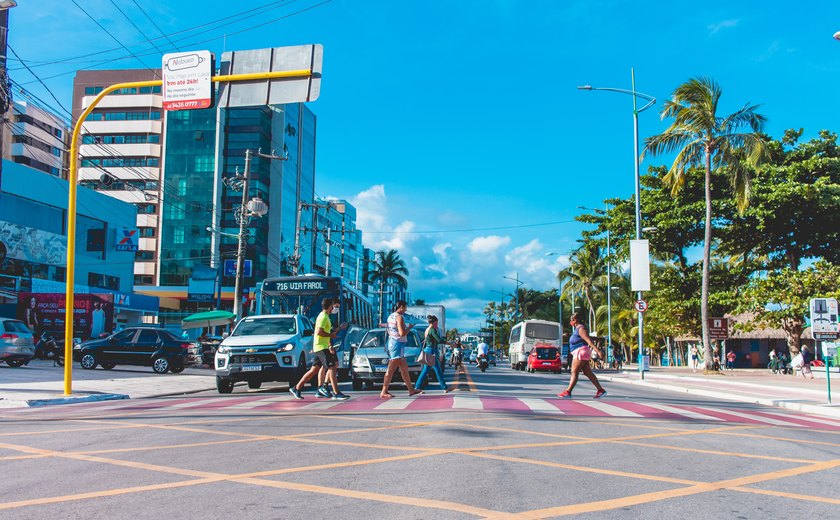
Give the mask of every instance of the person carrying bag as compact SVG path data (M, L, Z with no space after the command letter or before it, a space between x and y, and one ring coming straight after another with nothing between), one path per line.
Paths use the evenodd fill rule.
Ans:
M436 316L431 315L428 317L429 325L425 333L424 344L417 361L423 365L421 371L418 376L415 388L422 390L425 387L426 379L430 370L433 370L444 393L448 393L449 390L444 380L443 374L438 356L438 345L443 342L437 327L438 321Z

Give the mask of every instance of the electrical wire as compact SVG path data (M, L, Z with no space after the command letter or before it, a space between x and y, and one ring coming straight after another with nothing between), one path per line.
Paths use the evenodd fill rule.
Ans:
M136 0L131 0L134 4L149 21L158 31L169 43L175 50L180 52L180 48L169 38L169 35L165 34L157 24L148 14ZM148 40L150 43L154 40Z

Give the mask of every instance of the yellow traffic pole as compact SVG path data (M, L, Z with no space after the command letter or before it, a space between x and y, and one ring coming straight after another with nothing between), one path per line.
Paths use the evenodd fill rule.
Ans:
M66 289L65 298L65 336L64 395L72 395L72 376L74 313L74 295L76 232L76 217L78 165L78 140L83 124L87 117L104 97L113 91L124 88L155 86L162 86L162 80L119 83L105 88L94 99L79 117L74 126L71 138L68 184L67 233ZM232 82L301 77L312 77L312 71L308 69L301 70L266 72L229 75L218 75L211 78L212 82Z

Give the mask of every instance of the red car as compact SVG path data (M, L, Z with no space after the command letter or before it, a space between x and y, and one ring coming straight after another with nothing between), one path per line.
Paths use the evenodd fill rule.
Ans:
M563 365L559 349L552 346L541 346L537 345L529 354L526 368L528 372L533 373L536 371L548 371L556 373L561 373Z

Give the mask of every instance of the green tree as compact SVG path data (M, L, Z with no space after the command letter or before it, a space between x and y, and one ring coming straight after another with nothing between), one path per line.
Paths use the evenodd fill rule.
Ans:
M757 106L746 105L739 110L725 117L718 116L717 112L722 91L717 83L707 78L694 78L676 88L670 100L666 101L661 117L674 119L673 123L662 133L646 139L645 152L655 155L676 152L676 157L663 181L676 193L685 185L688 170L693 166L703 166L705 171L704 186L705 203L704 240L701 292L701 328L706 359L712 358L708 327L711 249L712 245L712 178L714 170L724 170L729 178L739 210L744 211L749 203L751 170L765 160L768 154L766 139L761 133L767 118L757 112Z
M787 267L771 273L765 278L754 278L746 287L741 295L738 312L748 313L754 318L739 327L747 330L759 326L780 328L785 331L787 344L793 356L800 351L801 335L805 326L805 318L809 312L809 302L810 298L825 297L840 298L840 266L822 260L805 270L799 270Z
M369 277L369 281L380 285L380 320L384 319L384 300L381 296L386 290L385 287L392 282L396 283L402 287L406 287L409 273L404 261L401 259L397 250L393 249L387 251L383 250L377 251L375 255L374 265Z
M600 291L604 284L606 269L605 259L601 254L600 246L593 242L586 242L583 246L575 251L570 258L570 265L558 273L558 280L564 283L563 297L568 296L573 293L582 294L587 303L589 318L589 328L593 331L597 329L595 321L595 306L593 300L594 294Z

